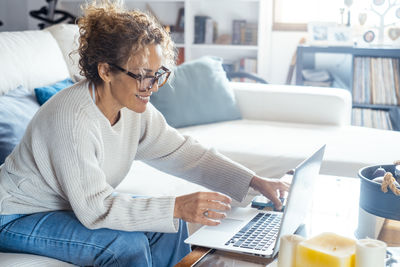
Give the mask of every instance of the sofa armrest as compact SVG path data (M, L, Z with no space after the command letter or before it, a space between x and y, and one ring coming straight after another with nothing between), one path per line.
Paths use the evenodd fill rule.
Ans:
M350 91L343 89L319 87L262 84L250 83L243 83L231 82L230 85L234 91L237 102L242 115L243 119L260 120L300 123L320 124L341 126L350 124L351 120L351 115L352 101Z

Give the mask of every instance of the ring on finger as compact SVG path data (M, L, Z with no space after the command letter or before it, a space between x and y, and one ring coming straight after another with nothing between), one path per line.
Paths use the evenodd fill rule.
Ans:
M209 213L207 209L206 211L203 212L203 215L206 217L208 217Z

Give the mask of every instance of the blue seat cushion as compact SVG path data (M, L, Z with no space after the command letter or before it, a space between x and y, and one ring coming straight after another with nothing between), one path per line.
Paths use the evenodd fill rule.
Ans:
M40 107L33 92L21 86L20 86L4 95L0 97L0 165L4 162L6 157L11 153L14 148L20 141L24 134L26 128L33 116Z
M222 59L214 57L202 57L202 58L188 62L176 67L171 81L166 83L158 92L153 94L150 101L164 116L170 125L177 128L187 126L231 120L241 119L241 115L234 96L233 90L229 87L229 83L222 65Z

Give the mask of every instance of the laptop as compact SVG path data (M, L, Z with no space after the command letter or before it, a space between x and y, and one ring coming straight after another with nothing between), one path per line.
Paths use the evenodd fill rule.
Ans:
M247 207L243 208L237 207L232 208L225 219L217 226L203 226L192 235L185 240L185 243L227 251L255 255L265 257L273 257L278 253L280 237L289 234L293 234L304 221L310 209L311 205L314 181L318 176L325 148L324 144L320 149L297 166L294 171L293 177L286 204L283 212L265 211Z

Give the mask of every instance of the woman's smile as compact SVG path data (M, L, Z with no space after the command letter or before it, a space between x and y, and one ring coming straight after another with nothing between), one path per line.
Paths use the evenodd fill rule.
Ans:
M134 95L142 102L146 104L149 102L151 94L149 95L143 95L143 96L138 94Z

